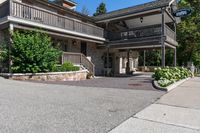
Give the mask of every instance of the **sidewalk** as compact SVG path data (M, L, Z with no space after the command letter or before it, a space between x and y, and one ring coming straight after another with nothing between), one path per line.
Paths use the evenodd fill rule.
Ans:
M194 78L187 81L178 87L162 97L158 101L135 115L117 127L113 129L110 133L200 133L200 78Z

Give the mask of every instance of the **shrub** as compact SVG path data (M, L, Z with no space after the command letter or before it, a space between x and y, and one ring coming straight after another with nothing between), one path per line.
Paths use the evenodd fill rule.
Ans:
M61 72L74 71L78 71L81 69L77 66L75 66L70 62L66 62L64 63L60 66L54 66L54 67L53 71L56 72Z
M165 87L173 83L182 79L188 78L188 77L192 76L192 75L191 71L185 68L179 67L166 67L164 68L159 68L156 70L154 76L153 74L153 79L154 77L156 81L157 80L159 85L163 87Z
M51 39L47 34L39 32L40 31L27 31L21 32L17 31L13 33L12 38L13 43L12 45L11 52L11 56L13 64L12 64L11 68L13 72L26 73L49 72L52 71L54 66L55 66L61 53L57 49L53 48Z

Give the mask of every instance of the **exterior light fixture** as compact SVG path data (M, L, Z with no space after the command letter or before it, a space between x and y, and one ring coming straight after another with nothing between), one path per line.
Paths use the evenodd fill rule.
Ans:
M72 40L73 47L74 45L75 47L77 43L76 40Z
M143 17L141 17L140 20L141 23L143 23Z

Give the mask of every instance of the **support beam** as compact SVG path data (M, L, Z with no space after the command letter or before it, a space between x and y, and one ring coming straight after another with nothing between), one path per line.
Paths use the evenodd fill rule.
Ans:
M165 48L165 8L162 8L162 30L161 41L161 45L162 51L161 49L162 57L162 67L165 67L165 51L166 53Z
M106 62L107 66L106 66L107 68L106 72L106 76L109 76L109 50L110 52L109 48L110 49L108 45L107 47L107 55Z
M143 57L144 55L143 64L144 68L146 65L146 50L144 50L144 54Z
M175 48L174 51L174 67L178 66L177 65L177 48Z
M126 70L126 74L130 74L130 49L128 49L127 52L127 61Z

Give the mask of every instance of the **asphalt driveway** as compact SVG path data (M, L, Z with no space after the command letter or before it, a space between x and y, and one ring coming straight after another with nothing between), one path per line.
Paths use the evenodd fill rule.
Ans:
M123 76L123 75L119 77L97 77L93 79L80 81L64 81L66 82L58 81L55 82L51 81L40 81L40 83L54 84L63 85L77 86L86 87L92 87L109 88L123 89L140 90L148 90L157 91L152 85L152 73L137 73L132 76Z
M109 88L87 86L83 87L79 86L70 86L63 83L62 85L56 84L47 84L23 82L8 80L0 78L0 132L3 133L106 133L121 123L158 99L164 92L153 90L150 83L146 82L147 85L143 86L143 89L137 88L140 83L135 81L130 84L135 84L136 90L133 85L132 88L126 89L118 87L116 88L107 87ZM148 81L145 77L143 81Z

